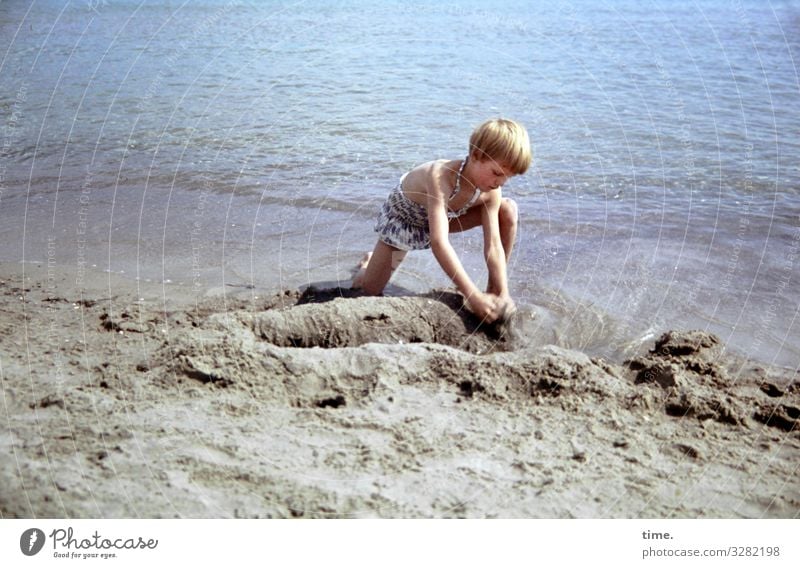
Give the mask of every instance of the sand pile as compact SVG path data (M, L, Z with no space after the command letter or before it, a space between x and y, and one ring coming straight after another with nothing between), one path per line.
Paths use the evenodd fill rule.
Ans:
M7 329L27 325L27 343L8 333L3 339L3 384L9 430L3 438L3 451L15 459L3 461L0 510L4 516L286 517L375 516L404 517L657 517L795 517L800 511L800 394L792 373L761 367L728 354L716 337L700 331L664 333L649 352L618 364L541 342L522 321L485 327L463 310L457 295L441 291L410 298L355 298L343 290L286 292L257 301L217 298L202 305L156 308L121 297L80 299L47 295L34 285L27 288L4 286L3 321ZM84 339L54 346L46 323L55 320Z

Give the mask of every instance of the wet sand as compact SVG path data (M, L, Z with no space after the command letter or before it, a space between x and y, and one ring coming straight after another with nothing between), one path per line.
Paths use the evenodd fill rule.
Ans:
M764 366L730 353L713 335L697 331L664 331L654 343L628 361L608 361L550 344L534 308L503 326L483 326L463 310L457 295L444 291L402 298L356 298L348 290L263 291L236 287L198 292L190 287L137 282L104 273L73 271L43 264L0 265L1 378L3 419L0 512L3 517L189 517L232 518L277 517L794 518L800 514L800 392L795 371Z

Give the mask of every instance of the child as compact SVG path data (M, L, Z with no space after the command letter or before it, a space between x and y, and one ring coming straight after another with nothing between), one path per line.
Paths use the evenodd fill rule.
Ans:
M501 187L511 176L525 173L531 163L531 152L529 138L525 128L512 120L494 119L484 123L474 130L470 138L468 156L462 160L437 160L423 164L406 173L384 203L375 228L379 239L373 251L364 256L352 285L371 295L379 295L409 250L431 249L436 259L466 300L468 308L484 321L491 322L505 317L515 309L508 291L507 266L517 232L517 207L515 201L501 196ZM485 258L489 276L486 293L481 292L470 279L450 243L449 234L470 229L480 225L483 229Z

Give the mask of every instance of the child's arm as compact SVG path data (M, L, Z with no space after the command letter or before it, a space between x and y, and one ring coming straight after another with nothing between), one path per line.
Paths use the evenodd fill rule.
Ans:
M496 309L497 302L488 294L482 293L470 279L451 244L449 238L449 223L446 211L446 204L443 193L432 187L428 192L427 204L432 252L444 271L451 279L460 293L466 298L471 309L479 318L494 321L500 315Z
M507 265L505 251L502 244L499 227L499 213L502 196L499 191L492 193L490 198L481 211L481 215L484 238L484 256L488 271L488 292L495 294L502 298L509 299L507 276Z

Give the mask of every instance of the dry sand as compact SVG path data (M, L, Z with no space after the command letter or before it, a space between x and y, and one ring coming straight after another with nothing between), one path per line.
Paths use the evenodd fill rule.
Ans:
M59 266L6 264L0 272L1 376L3 411L0 513L4 517L572 517L791 518L800 515L800 392L794 371L768 368L728 353L715 337L702 332L669 332L633 360L609 362L545 343L535 310L522 313L506 326L483 328L461 309L457 295L446 292L403 298L353 298L347 290L288 292L271 295L233 287L212 291L199 302L186 286L135 283L107 274L77 274Z

